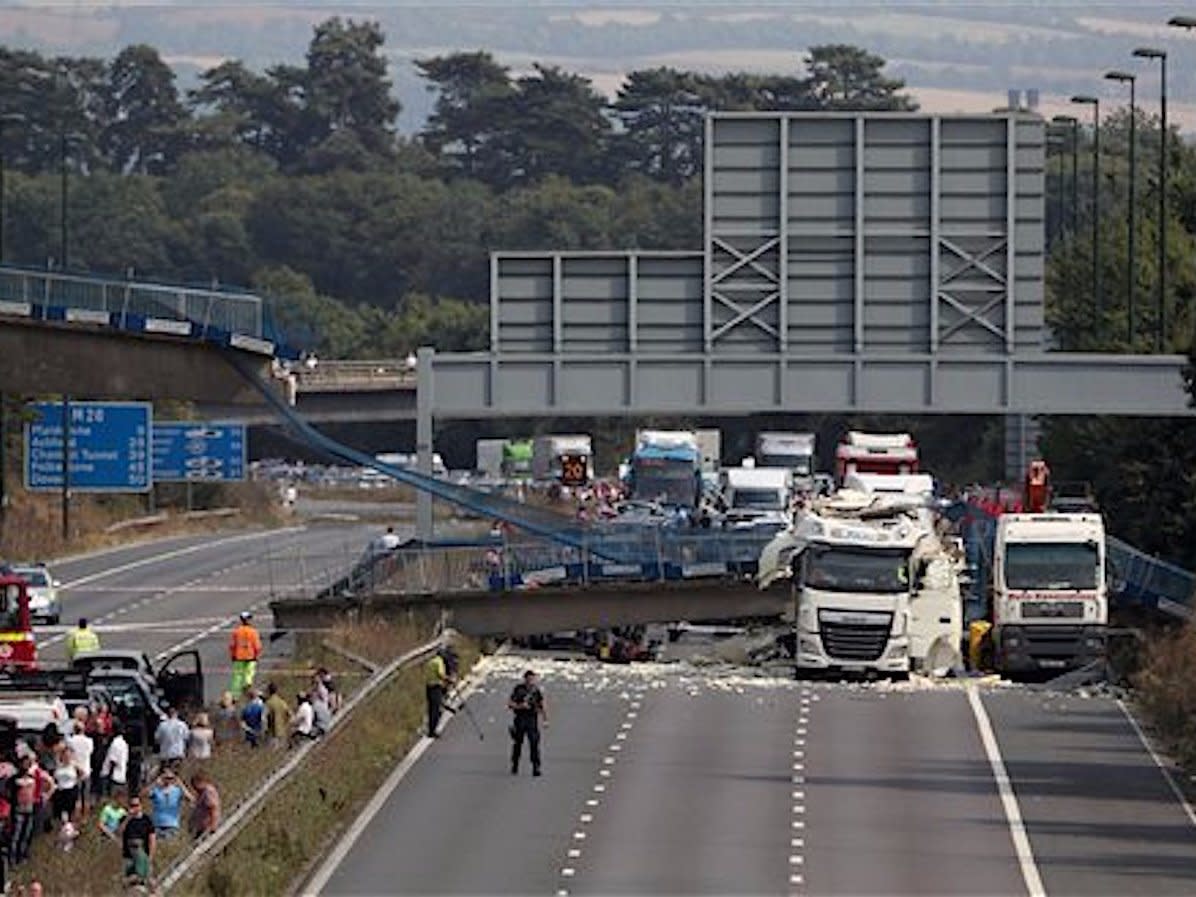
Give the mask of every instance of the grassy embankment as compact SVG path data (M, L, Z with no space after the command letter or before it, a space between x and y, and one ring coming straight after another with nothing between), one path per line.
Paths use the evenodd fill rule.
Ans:
M423 671L417 666L401 671L376 693L363 711L354 714L309 756L302 769L272 795L253 820L194 876L181 884L176 893L222 897L252 894L283 894L294 890L312 872L319 859L349 825L398 762L419 738L424 719ZM355 628L351 650L376 663L382 664L427 639L429 631L418 626L398 627L405 634L401 640L394 638L395 627L366 624ZM462 672L470 670L480 656L476 645L465 642L459 644Z
M13 873L11 879L22 884L37 878L48 895L102 895L120 892L120 847L97 833L93 817L89 818L73 850L66 854L55 848L52 836L38 838L31 861ZM278 870L267 866L247 872L259 862L259 846L242 847L243 841L252 844L265 833L272 845L282 832L284 850L291 850L287 838L295 836L293 811L277 806L279 797L289 796L294 787L288 784L263 811L221 854L219 861L183 886L186 892L241 894L277 893L286 886L270 884L284 872L295 872L297 865L292 855ZM324 640L315 635L303 636L292 669L325 666L334 671L347 698L369 677L369 671L326 646L325 641L379 665L430 638L431 624L421 620L400 625L366 624L336 628ZM288 757L286 751L267 748L250 749L236 736L219 745L209 762L188 761L183 770L184 780L202 766L219 788L225 814L230 812ZM308 758L314 772L300 776L303 781L335 779L330 770L347 755L345 746L364 740L374 752L385 739L367 727L362 735L360 721L378 718L378 713L359 714L343 726L352 733L338 732ZM162 842L154 863L158 875L192 848L192 841L185 833L170 842ZM305 674L271 675L267 672L262 681L274 681L290 700L311 681ZM304 808L318 819L321 833L333 830L339 808L328 815ZM342 796L337 788L326 790L340 808L356 796L356 777L349 794ZM372 770L376 759L364 760L352 751L357 770ZM379 712L387 719L389 705L379 704ZM392 733L407 734L406 724L392 729ZM300 806L311 800L311 794L302 794ZM391 685L379 696L381 701L394 689ZM229 882L221 878L227 871L235 876ZM267 876L259 884L254 876Z
M1154 730L1175 759L1191 774L1196 775L1196 622L1157 636L1144 645L1140 669L1135 678L1137 702Z
M119 545L148 538L225 530L229 528L280 524L285 521L268 484L244 483L220 487L210 507L237 507L239 514L228 517L185 519L179 509L165 509L170 518L152 526L111 529L114 524L146 516L145 498L137 496L109 496L75 495L71 504L71 538L67 542L62 539L60 498L56 495L30 493L20 489L11 493L9 505L0 519L0 558L20 560L48 559L64 555Z

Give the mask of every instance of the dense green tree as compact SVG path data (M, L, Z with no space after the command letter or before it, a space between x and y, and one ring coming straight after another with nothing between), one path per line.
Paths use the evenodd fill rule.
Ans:
M886 77L883 72L886 60L857 46L834 44L811 47L805 60L808 76L805 87L815 108L831 110L913 110L918 106L909 96L899 92L905 87L903 81Z
M401 106L392 95L386 60L381 52L384 36L377 22L356 22L335 17L316 26L306 57L307 67L302 84L305 109L313 129L311 144L318 147L333 136L347 131L368 154L389 155L393 149L395 121Z
M418 60L415 65L428 82L428 90L437 93L436 105L422 133L425 145L442 159L449 171L473 178L485 177L483 162L487 146L495 141L501 132L498 127L499 113L512 98L515 90L506 67L499 65L488 52L479 51L471 53L458 53Z
M626 170L640 173L677 185L699 174L702 167L705 114L711 110L710 92L704 89L703 79L693 73L663 68L631 72L619 92L613 107L623 127L614 145L617 162Z
M160 59L157 49L144 45L134 45L121 50L108 69L108 107L104 127L100 134L101 151L114 171L160 174L172 166L181 148L186 114L176 88L174 71Z

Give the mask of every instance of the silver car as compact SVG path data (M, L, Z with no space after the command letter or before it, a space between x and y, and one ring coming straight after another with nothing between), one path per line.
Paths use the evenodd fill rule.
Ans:
M55 580L45 564L34 564L32 565L16 565L12 567L12 572L26 581L28 588L30 615L33 620L58 625L61 615L61 607L58 595L59 581Z

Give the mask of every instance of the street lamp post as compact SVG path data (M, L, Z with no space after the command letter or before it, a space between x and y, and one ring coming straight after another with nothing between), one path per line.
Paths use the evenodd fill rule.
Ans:
M1166 216L1167 196L1167 150L1168 134L1167 111L1167 52L1161 49L1148 47L1139 47L1132 52L1135 57L1160 60L1160 140L1158 186L1157 267L1156 351L1160 352L1164 350L1166 335L1167 220Z
M1053 118L1054 123L1062 125L1070 125L1071 131L1072 166L1071 193L1070 229L1073 235L1078 231L1078 168L1079 146L1079 121L1075 116L1065 115L1058 115Z
M1132 351L1135 337L1135 309L1136 265L1137 260L1135 250L1136 224L1136 159L1135 155L1136 143L1136 74L1117 70L1108 72L1103 76L1108 80L1129 84L1130 92L1129 154L1128 219L1127 292L1127 341Z
M1054 180L1055 184L1054 196L1053 229L1050 235L1049 244L1057 242L1061 233L1064 229L1064 207L1065 180L1063 154L1066 149L1066 140L1063 134L1047 132L1047 142L1048 152L1052 146L1056 149L1055 155L1058 161L1057 170ZM1050 170L1048 165L1046 174L1048 195L1052 192L1049 187L1050 181Z
M1071 103L1083 105L1091 105L1093 109L1093 153L1094 157L1093 172L1092 228L1093 282L1093 296L1098 312L1098 321L1103 312L1103 302L1101 293L1100 264L1099 258L1100 252L1100 108L1099 97L1085 95L1071 96Z

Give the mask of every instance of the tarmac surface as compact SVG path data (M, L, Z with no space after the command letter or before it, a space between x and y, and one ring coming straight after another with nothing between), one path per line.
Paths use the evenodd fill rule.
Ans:
M461 715L451 719L352 842L344 844L323 874L322 893L345 895L418 894L814 894L821 895L1196 894L1196 826L1116 700L1055 693L1021 687L947 683L871 684L803 683L726 666L696 667L686 663L624 666L501 655L493 659L469 705L485 735L483 741ZM505 698L529 663L539 669L550 710L543 778L508 771Z

